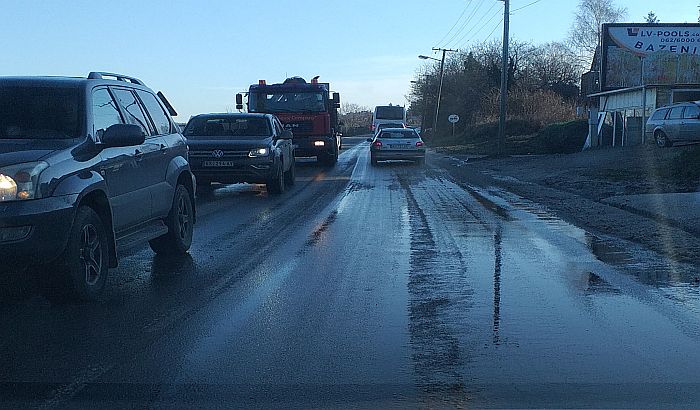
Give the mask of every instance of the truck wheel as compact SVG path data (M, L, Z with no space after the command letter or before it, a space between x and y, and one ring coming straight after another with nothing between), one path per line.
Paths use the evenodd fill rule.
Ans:
M286 173L285 171L285 184L289 186L291 186L295 185L296 175L296 171L295 160L296 159L292 158L292 162L290 168Z
M278 195L283 193L285 189L285 173L283 172L281 162L276 171L270 180L266 183L266 189L269 194Z
M319 162L326 166L334 166L337 162L338 158L338 154L337 149L335 152L331 154L327 154L319 155L318 158Z
M152 250L158 254L173 255L184 254L189 250L192 241L194 216L193 207L190 193L184 185L178 184L176 188L171 209L164 222L168 228L168 232L160 237L150 240L149 244Z
M101 293L105 285L108 272L109 254L109 245L107 233L103 222L94 210L87 206L80 206L77 211L73 225L70 231L67 245L60 264L64 270L65 282L60 285L66 285L69 295L81 300L95 300Z

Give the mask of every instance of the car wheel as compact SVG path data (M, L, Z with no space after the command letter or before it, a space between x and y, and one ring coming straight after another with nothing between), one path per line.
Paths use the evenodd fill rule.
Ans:
M272 179L266 183L266 189L269 194L279 195L283 193L285 189L285 178L281 163L278 166L276 171L272 177Z
M179 184L176 188L171 209L165 220L165 223L168 229L167 233L150 241L149 244L153 251L159 254L174 255L186 253L189 249L192 241L194 217L193 206L190 193L184 185Z
M657 131L655 135L655 139L657 146L662 147L671 147L673 144L671 140L667 137L665 133L661 131Z
M378 165L378 161L373 154L372 156L371 154L371 164L372 166L376 166Z
M108 236L103 221L93 209L87 206L80 206L77 211L73 225L69 233L68 242L60 264L64 270L67 289L71 295L81 300L95 300L101 293L105 285L108 272L109 256L109 245Z
M285 181L286 185L291 186L295 185L296 177L296 171L295 160L296 159L292 158L292 162L290 168L285 174Z

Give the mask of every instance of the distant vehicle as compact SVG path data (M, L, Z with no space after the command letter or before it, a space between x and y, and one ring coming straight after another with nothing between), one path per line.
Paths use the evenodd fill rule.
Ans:
M399 122L405 125L407 121L407 115L405 107L390 105L385 106L376 106L373 112L371 131L375 133L379 124L386 123L395 123Z
M653 113L647 121L646 128L647 138L653 138L657 145L661 147L669 147L678 142L685 142L700 141L700 102L685 102L659 108L653 112Z
M190 247L195 219L194 187L195 182L188 163L186 141L171 117L175 112L161 93L155 94L138 79L118 74L91 72L87 78L37 77L0 78L0 221L0 258L6 263L22 268L33 266L46 271L43 277L65 288L74 296L81 299L94 299L101 293L110 267L117 267L118 251L148 242L155 252L161 254L184 254Z
M340 106L340 95L336 92L331 93L329 83L319 83L315 77L309 84L302 77L290 77L280 84L267 84L264 80L260 80L258 84L250 85L248 93L248 113L266 113L275 114L287 130L293 132L293 142L295 146L295 155L302 157L316 157L318 161L327 165L334 165L337 161L342 142L340 132L340 123L338 117L338 110ZM243 109L243 94L236 94L237 109Z
M295 184L295 166L294 149L292 143L292 132L284 129L278 118L270 114L231 113L227 114L202 114L191 118L185 129L184 134L188 141L190 165L197 179L198 189L207 188L212 182L233 183L243 182L265 184L268 193L277 194L284 193L286 186Z
M419 135L413 129L397 128L388 128L381 131L373 138L370 138L366 141L371 142L370 149L371 165L376 166L380 160L412 160L419 164L424 164L426 152L424 143Z
M407 128L404 123L388 122L386 123L382 123L377 126L374 135L378 134L381 130L388 128Z

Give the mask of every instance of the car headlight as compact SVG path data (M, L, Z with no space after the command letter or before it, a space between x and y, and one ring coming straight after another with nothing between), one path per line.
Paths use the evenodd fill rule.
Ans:
M258 148L251 150L249 153L249 157L264 157L269 155L269 149L267 148Z
M38 184L39 177L42 171L49 167L46 162L33 162L8 166L0 168L0 202L35 199L39 197Z

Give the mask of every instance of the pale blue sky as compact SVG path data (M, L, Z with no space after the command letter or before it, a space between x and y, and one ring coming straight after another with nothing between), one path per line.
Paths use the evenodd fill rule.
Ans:
M342 95L342 100L369 106L390 103L403 104L414 74L425 62L417 59L417 54L429 54L432 46L463 48L501 34L502 2L494 0L349 0L345 1L289 0L217 0L207 1L125 0L110 2L75 0L36 1L32 0L2 0L3 21L0 25L0 75L59 75L84 76L91 70L113 71L139 77L154 89L164 91L181 115L177 119L184 122L193 114L226 110L234 105L234 94L260 79L278 83L287 76L300 75L309 78L318 74ZM577 0L542 0L529 6L534 0L512 0L511 37L520 40L541 43L565 39L571 24ZM697 22L697 0L617 0L616 4L628 8L628 21L641 22L648 11L653 10L663 22ZM461 15L455 31L445 36ZM458 31L468 19L467 27Z

